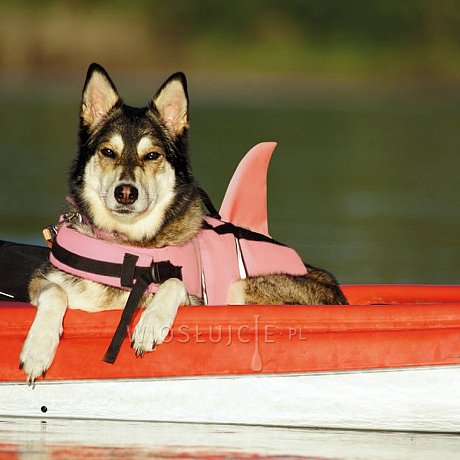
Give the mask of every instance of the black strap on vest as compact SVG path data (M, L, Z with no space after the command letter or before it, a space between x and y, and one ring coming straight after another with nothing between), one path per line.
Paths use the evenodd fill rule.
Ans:
M62 263L68 266L81 271L104 276L120 278L122 287L134 287L133 281L142 275L146 276L151 275L151 283L159 284L171 278L177 278L182 279L182 267L176 266L168 261L155 262L149 267L138 267L134 264L137 262L137 256L127 253L122 264L102 261L85 257L74 253L60 246L57 240L55 240L51 251L54 257Z
M136 281L134 286L129 296L118 325L114 334L111 342L102 360L111 364L115 362L128 329L135 311L148 287L151 282L151 278L141 275Z
M214 218L221 219L221 217L219 213L213 203L206 191L199 186L198 187L198 191L205 206L209 212L209 215Z
M122 264L118 264L113 262L105 262L78 255L60 246L58 242L54 241L51 251L55 258L64 264L77 270L98 275L119 278L121 286L129 288L134 286L134 281L141 276L150 277L150 283L159 284L171 278L177 278L182 279L182 267L175 266L169 261L154 262L150 267L136 267L137 256L132 254L126 253Z
M100 275L120 278L121 287L132 288L118 325L111 342L103 358L104 361L113 364L117 357L123 341L125 337L135 311L148 288L150 284L159 284L171 278L177 278L182 280L182 267L173 265L170 261L153 262L150 267L137 267L138 256L126 252L122 264L101 261L81 256L70 251L64 248L55 240L52 247L52 253L54 257L62 263L75 269L82 271Z
M253 241L272 243L273 244L283 246L287 246L270 237L233 224L224 221L221 225L213 226L208 223L204 220L203 227L205 229L212 230L218 234L222 235L225 234L232 234L238 239L243 239Z

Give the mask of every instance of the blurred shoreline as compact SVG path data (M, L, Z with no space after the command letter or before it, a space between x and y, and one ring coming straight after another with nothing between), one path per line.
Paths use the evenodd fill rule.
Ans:
M392 1L354 2L348 6L338 0L296 2L292 1L254 0L250 3L237 1L230 7L208 0L197 2L142 0L133 3L77 0L63 2L48 0L4 0L0 6L0 63L2 84L28 83L50 78L70 80L81 76L91 61L99 62L123 78L124 74L137 75L140 81L153 75L158 79L179 69L200 79L233 80L236 90L255 80L269 90L278 82L287 81L294 87L306 80L310 86L339 87L370 84L443 85L460 85L460 10L454 1L436 2L413 0L406 5Z
M186 72L192 106L197 105L202 106L224 104L228 106L249 107L253 108L271 106L275 106L279 109L309 106L321 110L328 110L328 101L332 101L335 111L341 102L358 110L361 105L366 107L375 103L380 105L386 100L396 109L395 102L403 100L412 103L416 110L418 100L426 107L431 104L438 106L458 104L460 99L460 81L436 81L412 78L396 79L362 79L330 77L325 78L295 75L276 76L262 73L249 75L233 75L190 71ZM66 71L54 72L42 71L31 74L25 74L21 72L1 72L0 77L0 95L4 101L15 98L19 93L22 97L29 96L36 102L43 100L75 103L79 101L88 65L83 65L79 71ZM106 68L115 79L119 90L130 104L144 104L170 73L158 70L150 72L125 69L112 71L111 67Z

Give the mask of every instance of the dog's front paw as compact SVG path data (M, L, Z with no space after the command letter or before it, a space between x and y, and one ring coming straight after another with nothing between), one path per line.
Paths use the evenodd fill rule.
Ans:
M168 334L172 325L174 318L157 310L149 311L145 310L135 329L132 339L132 348L135 350L136 356L142 356L145 352L149 352L155 349L156 346L162 343Z
M160 285L159 289L152 300L143 313L135 329L132 339L132 345L137 356L141 356L146 352L152 351L155 347L163 342L170 330L175 319L179 305L187 304L188 300L187 291L183 282L175 278L171 278Z
M35 380L42 375L44 377L54 358L59 341L60 334L49 330L39 332L31 329L23 346L20 356L20 367L26 374L28 384L34 386Z

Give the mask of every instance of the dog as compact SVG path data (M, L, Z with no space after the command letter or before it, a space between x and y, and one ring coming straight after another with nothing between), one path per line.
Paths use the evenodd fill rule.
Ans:
M193 176L187 149L187 134L189 126L189 105L186 77L180 72L168 78L145 108L137 108L126 105L120 98L117 89L105 69L96 63L89 67L83 90L80 115L79 152L71 167L69 183L72 214L64 220L70 229L92 239L109 239L113 242L133 248L154 248L181 247L193 240L206 224L205 207L207 198ZM63 329L63 318L67 308L95 312L122 307L129 300L130 290L82 278L57 267L50 262L38 270L31 279L29 289L31 303L37 306L37 312L20 354L20 367L25 373L29 385L33 385L38 377L44 376L53 361ZM307 265L308 274L279 273L254 276L234 280L228 288L228 304L348 304L334 276L325 271ZM140 304L145 308L133 333L132 344L136 355L151 351L165 339L173 323L179 306L202 304L203 298L188 291L185 282L174 276L161 281L155 293L142 293Z

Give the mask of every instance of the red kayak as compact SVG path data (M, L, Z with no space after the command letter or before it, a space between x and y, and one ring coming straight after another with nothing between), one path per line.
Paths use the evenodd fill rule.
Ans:
M351 306L220 306L182 307L165 344L141 358L136 358L127 337L115 364L106 364L102 359L120 317L120 310L96 313L68 310L64 322L64 333L54 361L44 380L38 381L35 390L27 387L24 374L18 368L20 350L34 316L34 307L28 304L0 303L0 312L0 416L101 418L135 420L252 424L325 427L460 432L460 286L374 285L343 286Z

